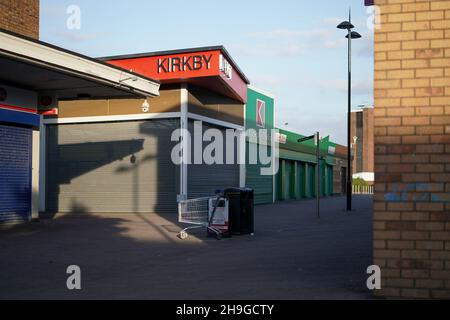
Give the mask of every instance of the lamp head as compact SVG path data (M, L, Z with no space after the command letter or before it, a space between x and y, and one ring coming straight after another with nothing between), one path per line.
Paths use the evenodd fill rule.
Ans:
M359 32L353 31L349 34L351 34L351 39L358 39L362 38L361 34L357 33ZM350 35L346 35L347 40L349 36Z
M351 23L347 21L343 21L345 22L341 22L337 27L338 29L349 30L353 29L354 27L355 26Z

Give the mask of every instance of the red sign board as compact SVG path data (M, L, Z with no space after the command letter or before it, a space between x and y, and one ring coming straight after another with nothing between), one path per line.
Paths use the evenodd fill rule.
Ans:
M149 56L129 56L122 58L118 57L107 61L109 63L117 66L151 78L159 80L163 83L190 82L207 87L231 97L239 100L245 103L247 99L247 82L233 66L223 53L219 50L185 52L166 54L149 54Z
M219 61L220 51L212 51L210 52L201 52L181 54L135 58L107 61L111 64L121 67L154 79L162 80L180 80L198 77L217 76L219 71Z

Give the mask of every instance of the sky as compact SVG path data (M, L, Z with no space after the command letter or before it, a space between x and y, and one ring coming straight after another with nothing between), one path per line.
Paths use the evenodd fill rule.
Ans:
M277 0L229 0L225 1L203 0L174 0L170 1L136 0L121 1L113 0L41 0L40 40L90 56L96 57L216 45L224 45L254 86L272 94L276 97L276 125L280 128L308 135L320 131L322 136L331 135L332 141L346 145L347 79L347 44L344 31L335 28L338 23L348 18L348 10L352 7L352 21L363 38L353 42L353 95L352 108L357 109L362 105L371 105L373 101L373 31L370 25L372 15L363 4L364 0ZM67 22L71 22L72 4L79 8L80 23L69 28Z

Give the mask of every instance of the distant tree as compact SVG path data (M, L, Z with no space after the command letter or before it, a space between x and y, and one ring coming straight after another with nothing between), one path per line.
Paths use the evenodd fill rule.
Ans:
M368 186L368 184L364 179L360 178L357 178L353 180L353 185L356 186Z

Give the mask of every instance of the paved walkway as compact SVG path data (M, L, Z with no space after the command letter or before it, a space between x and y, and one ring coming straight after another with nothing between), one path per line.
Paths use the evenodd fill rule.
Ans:
M308 299L365 299L371 297L365 288L366 277L365 270L371 263L371 244L372 198L361 196L355 198L355 212L344 213L345 199L340 197L322 200L322 219L315 218L315 201L293 202L256 207L256 236L235 237L220 241L205 238L202 231L184 241L177 239L176 234L180 228L174 221L174 217L129 214L119 215L68 215L25 225L0 229L0 299L51 299L55 298L70 299ZM78 265L82 268L82 291L68 291L66 287L66 267L73 264Z

